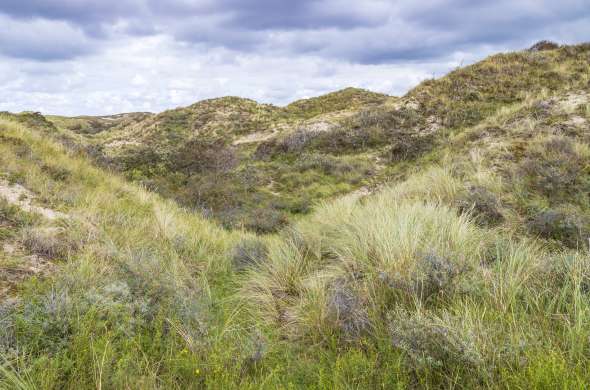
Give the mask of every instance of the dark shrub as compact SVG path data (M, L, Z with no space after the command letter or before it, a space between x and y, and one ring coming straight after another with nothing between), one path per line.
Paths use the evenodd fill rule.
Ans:
M268 256L268 249L265 243L257 239L245 239L240 242L234 247L232 255L232 264L235 270L242 271L250 266L258 264L265 261Z
M223 139L209 140L193 139L181 148L173 159L169 164L172 171L178 170L190 175L196 173L217 173L228 172L237 166L238 162L238 158L234 148L230 146Z
M266 161L273 157L277 150L277 144L278 144L277 140L273 138L269 140L261 142L257 147L252 157L256 160L262 160Z
M64 289L59 291L53 289L38 299L25 302L22 314L19 316L17 324L19 331L23 333L22 337L32 336L40 344L36 347L52 352L57 352L67 344L74 330L74 326L71 319L76 317L74 303L67 290ZM38 336L43 334L43 338Z
M298 128L293 132L280 139L274 138L263 142L258 145L256 150L254 153L254 158L260 160L266 160L277 155L283 154L300 152L306 148L309 144L323 132L319 131L304 128Z
M20 139L6 136L0 133L0 143L6 143L12 146L12 150L17 157L22 158L32 158L33 154L32 150L28 144L24 141Z
M434 137L431 135L420 135L409 133L400 132L392 139L390 147L386 153L386 158L391 162L395 162L414 159L431 149L434 145Z
M11 204L6 200L2 197L0 197L0 226L5 225L13 227L19 227L23 226L28 222L28 218L25 218L25 215L20 208L16 206Z
M297 162L297 169L301 172L312 169L318 170L327 175L341 175L352 171L356 168L354 165L337 157L321 154L304 154Z
M337 280L332 285L330 289L328 303L328 313L335 325L343 334L348 341L356 340L369 330L370 326L370 321L366 310L361 299L358 295L349 285L345 280Z
M465 193L457 200L456 205L461 213L470 213L474 215L478 223L485 226L493 226L503 221L503 214L499 211L500 203L495 194L483 187L477 186L470 186L467 192Z
M287 224L288 220L286 214L274 208L262 208L254 210L250 216L245 220L244 227L247 229L263 234L276 232Z
M585 246L590 235L589 224L588 218L585 218L582 213L577 213L567 210L559 210L549 209L540 212L530 219L527 224L527 228L530 233L546 239L551 239L559 241L568 247L575 248Z
M43 164L41 168L43 172L48 174L53 180L58 181L66 181L70 178L71 174L69 170L63 167L55 166L51 165Z
M462 271L452 262L448 259L432 253L422 256L418 269L418 273L415 277L415 289L423 299L427 299L432 296L440 294L453 288L455 279Z
M536 43L529 48L528 51L533 52L545 51L550 50L558 49L560 46L556 43L551 41L545 40L543 40Z
M580 181L580 176L584 167L582 159L575 151L573 142L569 138L561 137L554 137L544 142L542 146L544 152L528 152L518 168L517 173L524 178L528 186L531 190L540 192L550 197L555 197L561 194L570 194L578 191L577 185Z
M280 142L279 147L280 150L289 153L300 151L311 142L314 138L318 136L319 132L310 130L304 128L300 128L286 137Z
M4 329L0 334L0 354L6 357L7 356L12 353L16 353L18 348L17 339L15 332L14 314L16 311L16 304L19 302L15 299L8 299L5 297L0 303L0 329Z
M37 112L24 112L15 115L15 119L20 123L29 128L39 130L43 130L52 133L56 131L55 125L47 120L41 113Z
M123 168L115 163L112 158L109 157L105 154L103 145L88 145L82 149L85 154L90 158L97 164L103 167L111 167L117 169L122 170ZM78 146L67 146L73 149L80 147Z

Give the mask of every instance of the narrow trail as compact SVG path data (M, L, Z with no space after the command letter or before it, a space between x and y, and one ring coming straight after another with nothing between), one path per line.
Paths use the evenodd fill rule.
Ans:
M15 294L15 289L17 285L32 276L44 276L53 272L56 266L53 262L37 254L31 253L26 249L21 237L0 241L0 304L8 304L16 302L18 298ZM47 208L32 204L36 197L34 193L19 184L11 184L4 179L0 179L0 197L6 200L9 204L17 207L24 211L39 214L47 220L51 221L70 218L66 214ZM44 228L44 231L49 232L56 230L56 228Z

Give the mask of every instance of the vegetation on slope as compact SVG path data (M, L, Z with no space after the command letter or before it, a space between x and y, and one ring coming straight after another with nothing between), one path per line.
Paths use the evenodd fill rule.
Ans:
M48 140L47 133L58 132L61 142L80 145L93 139L46 125L42 117L31 114L6 117L0 123L0 167L6 185L21 185L36 195L37 208L30 212L9 203L0 203L0 242L17 250L1 252L1 279L12 299L1 301L0 323L6 331L0 338L0 387L17 388L404 388L408 387L583 388L590 382L587 341L590 334L588 239L590 232L590 82L587 58L589 45L540 52L568 81L553 88L540 76L504 104L491 95L472 107L483 112L454 123L429 119L430 109L413 95L344 118L333 131L359 143L329 144L320 136L305 139L297 153L287 141L297 130L286 130L248 150L261 177L308 162L313 170L361 157L383 164L371 180L399 179L367 196L357 193L319 205L313 213L273 236L257 236L240 230L226 231L169 201L89 165L85 146L67 149ZM195 144L180 166L190 172L206 172L227 166L189 155L191 150L223 155L213 139L209 144ZM42 273L27 269L33 256L46 266ZM54 220L35 214L42 207L60 213ZM301 172L293 172L294 188L298 188ZM332 162L306 158L313 153ZM474 67L470 80L480 79ZM463 111L449 104L450 113Z
M551 93L574 89L583 84L588 70L588 45L579 45L495 55L471 66L459 69L440 79L426 81L400 99L351 88L316 98L299 101L282 108L233 97L209 100L156 115L132 114L103 118L48 118L65 134L69 135L70 143L86 149L99 162L124 173L127 177L218 220L228 228L245 228L262 233L274 232L302 214L306 214L320 201L377 184L398 175L400 168L444 144L449 133L476 125L502 107L522 102L526 94L535 94L545 90Z
M69 144L86 150L101 164L125 173L127 177L178 201L185 205L202 210L205 215L211 215L228 227L243 227L260 232L272 232L282 227L291 215L307 213L315 201L350 191L361 186L373 173L371 156L324 156L315 152L295 157L259 158L255 148L261 141L273 138L292 129L305 133L324 131L334 126L338 119L346 116L361 106L373 105L388 100L387 96L356 89L348 89L322 97L300 101L284 108L258 104L252 100L230 97L203 101L188 107L167 111L157 115L139 114L127 114L111 117L90 118L86 117L74 118L48 117L60 131L69 136Z

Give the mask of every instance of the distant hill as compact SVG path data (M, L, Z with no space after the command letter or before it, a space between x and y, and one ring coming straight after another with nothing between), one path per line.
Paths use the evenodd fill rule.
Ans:
M524 101L526 97L544 91L551 93L573 89L583 84L586 70L587 49L584 45L495 55L475 64L455 71L439 79L425 81L400 99L359 89L351 88L314 98L297 101L282 108L234 97L207 100L158 114L134 113L108 117L47 118L74 142L87 149L102 163L122 172L128 177L219 220L228 227L244 227L261 232L273 232L298 215L307 213L318 201L376 185L398 175L399 165L436 151L451 131L476 125L502 108Z

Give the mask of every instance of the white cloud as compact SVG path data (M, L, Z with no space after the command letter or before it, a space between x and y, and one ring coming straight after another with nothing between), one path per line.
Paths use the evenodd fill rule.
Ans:
M353 64L336 60L310 56L297 57L239 53L222 49L197 50L192 46L180 45L168 36L155 36L115 40L101 52L72 61L46 63L5 58L0 60L0 75L12 75L0 91L0 110L18 111L25 110L39 110L49 114L79 115L84 114L98 115L134 111L160 111L178 106L188 105L202 99L230 95L246 97L265 103L286 104L295 99L318 95L349 86L354 86L391 94L401 94L434 72L441 74L456 65L454 61L440 63L395 65L391 64L371 65ZM231 57L233 61L225 62L219 58Z

